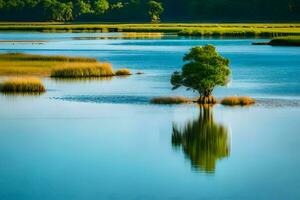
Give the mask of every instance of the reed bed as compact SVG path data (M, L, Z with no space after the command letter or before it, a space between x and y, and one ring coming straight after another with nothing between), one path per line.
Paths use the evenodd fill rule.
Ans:
M182 36L248 36L271 37L291 35L300 35L300 24L242 24L238 23L234 24L212 24L178 23L144 24L93 24L59 23L0 23L0 31L29 31L52 32L122 32L149 32L172 33Z
M106 77L113 76L114 74L111 64L107 63L97 63L93 64L83 63L77 63L75 64L68 64L62 65L53 69L51 73L51 77L58 78L83 78L102 77Z
M185 36L200 37L205 36L226 37L233 37L231 36L238 37L274 37L283 36L296 35L300 35L300 28L290 28L292 29L286 28L259 28L241 27L235 28L237 27L217 27L215 28L190 28L183 30L179 32L178 33L179 36Z
M6 80L0 84L0 89L2 93L44 93L46 90L43 84L40 79L29 77L25 77L21 78L10 78L7 80Z
M230 106L244 106L251 105L255 104L255 100L253 98L249 97L240 97L235 96L231 97L225 97L225 98L221 100L221 104L223 105Z
M0 54L0 60L4 60L23 61L42 61L61 62L97 62L97 60L93 58L79 57L62 56L58 55L36 55L32 54L16 53L8 53L4 54Z
M110 63L102 63L97 61L93 58L78 57L58 56L53 56L35 55L29 54L11 53L8 54L0 54L0 75L15 75L44 76L51 76L54 69L62 68L76 68L93 68L93 69L97 68L97 73L102 73L103 75L108 74L113 74Z
M123 68L125 69L118 69L115 73L116 76L125 76L132 75L131 71L129 69Z
M178 104L191 103L194 101L190 99L189 98L177 96L178 97L158 97L151 99L150 103L151 102L153 104Z

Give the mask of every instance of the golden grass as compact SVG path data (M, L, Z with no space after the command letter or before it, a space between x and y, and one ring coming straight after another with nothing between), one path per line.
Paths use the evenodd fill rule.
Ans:
M221 100L221 104L223 105L230 106L238 106L236 105L243 106L255 104L255 100L253 98L249 97L240 97L234 96L232 97L226 97Z
M105 73L110 74L112 73L111 66L109 63L104 63L98 62L92 58L77 57L59 56L47 56L41 55L21 54L17 53L15 54L9 53L11 54L0 54L0 75L6 75L13 76L17 75L44 76L50 76L54 69L61 67L76 67L93 68L101 66L100 69L104 68L106 69Z
M194 102L190 99L185 97L176 96L178 97L158 97L151 99L151 103L156 104L179 104L190 103Z
M22 78L10 78L7 80L6 80L0 84L0 88L1 92L6 93L42 93L46 91L46 90L43 84L40 79L28 77L24 77Z
M62 62L97 62L97 60L93 58L79 57L64 56L56 55L39 55L33 54L15 53L8 53L4 54L0 54L0 60L7 60L12 61L10 60L17 61L43 61Z
M124 69L126 68L122 69L118 69L115 73L116 76L125 76L132 75L131 71L128 69Z
M69 63L60 66L53 69L51 73L51 77L60 78L83 78L100 77L104 77L113 76L114 75L111 64L107 63L95 63L91 64L87 63Z

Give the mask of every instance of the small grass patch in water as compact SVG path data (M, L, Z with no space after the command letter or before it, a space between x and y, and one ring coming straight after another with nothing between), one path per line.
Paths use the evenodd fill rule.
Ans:
M114 75L111 64L107 63L77 63L71 64L73 63L67 63L69 64L62 65L53 69L51 73L51 77L58 78L83 78L102 77L107 77L112 76Z
M189 98L177 96L178 97L156 97L152 99L151 98L151 103L154 104L178 104L191 103L194 101L190 99Z
M255 104L255 100L253 98L249 97L241 97L233 96L231 97L226 97L221 100L221 104L223 105L230 106L244 106L251 105Z
M10 78L7 80L6 80L0 84L0 91L3 93L44 93L46 90L43 84L40 79L29 77L17 78L19 77L15 78Z
M143 75L145 73L143 72L140 71L136 72L136 75Z
M128 69L127 69L123 68L125 69L120 69L115 72L115 75L118 76L125 76L132 75L131 71Z

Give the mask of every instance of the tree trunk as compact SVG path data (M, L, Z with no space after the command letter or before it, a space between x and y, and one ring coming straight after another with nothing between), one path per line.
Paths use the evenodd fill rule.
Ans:
M202 104L206 104L213 105L217 103L217 101L215 97L213 96L211 96L212 91L210 90L206 90L202 93L198 92L200 93L200 96L197 103Z

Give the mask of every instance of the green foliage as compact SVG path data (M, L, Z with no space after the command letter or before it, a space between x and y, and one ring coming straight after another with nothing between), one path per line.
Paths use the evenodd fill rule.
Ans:
M75 2L74 11L74 16L77 17L81 16L82 15L89 14L93 13L93 11L91 7L91 4L88 2L83 1L85 0L77 0L76 4Z
M69 21L73 19L73 6L72 2L64 3L62 3L56 0L44 0L43 3L44 7L44 11L46 14L46 18L47 16L48 20L59 21Z
M209 97L216 86L223 86L227 84L229 80L230 72L229 64L229 60L223 57L217 53L215 47L211 45L207 45L203 47L196 46L192 48L190 52L184 56L183 60L187 62L182 68L182 72L174 72L171 78L171 84L174 86L173 89L177 89L178 87L183 86L187 87L187 89L192 89L198 91L201 96L205 97Z
M149 4L149 9L148 13L150 17L152 23L156 23L160 22L160 17L164 10L162 3L152 0L150 2L149 0L148 6Z
M108 1L106 0L96 0L94 3L94 8L95 12L97 15L101 15L105 13L109 8L109 6L110 6Z
M3 9L5 7L5 3L4 0L0 0L0 9Z
M182 128L175 124L173 125L172 144L175 147L181 147L187 158L191 160L192 165L195 169L203 171L207 173L213 173L215 170L217 160L225 158L229 156L230 152L230 148L228 132L227 128L215 122L213 118L213 114L210 107L205 108L201 107L198 119L187 122L185 126Z
M151 21L156 22L160 21L160 16L164 11L164 20L169 21L221 21L225 22L234 21L285 21L289 20L300 21L300 0L250 0L252 1L242 0L235 1L229 0L139 0L0 0L0 20L5 21L66 21L70 20L95 21L99 20L99 15L101 15L101 19L108 21L137 21L142 22L148 21L150 16ZM70 15L72 12L72 18Z
M286 37L281 37L273 38L270 42L269 44L275 46L300 46L300 36L290 36Z

